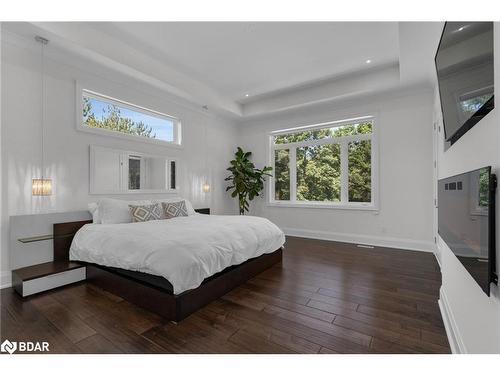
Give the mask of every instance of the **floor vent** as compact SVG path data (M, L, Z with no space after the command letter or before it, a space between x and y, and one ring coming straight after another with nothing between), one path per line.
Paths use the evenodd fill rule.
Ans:
M374 246L369 245L357 244L356 246L360 248L374 249Z

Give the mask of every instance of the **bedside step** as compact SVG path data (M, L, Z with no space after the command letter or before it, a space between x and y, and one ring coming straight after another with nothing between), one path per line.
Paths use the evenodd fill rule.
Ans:
M86 267L77 263L63 261L61 262L49 262L19 269L12 271L13 286L17 293L24 297L76 282L86 279Z

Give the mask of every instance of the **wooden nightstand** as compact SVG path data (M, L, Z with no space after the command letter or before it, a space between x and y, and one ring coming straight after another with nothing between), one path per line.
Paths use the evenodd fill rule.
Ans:
M68 261L54 261L17 269L12 271L12 284L17 293L24 297L86 279L86 266L77 263Z

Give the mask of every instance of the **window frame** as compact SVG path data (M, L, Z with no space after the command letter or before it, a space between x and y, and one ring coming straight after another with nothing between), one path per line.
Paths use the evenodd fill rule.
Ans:
M76 107L76 126L77 130L89 133L114 137L132 141L146 142L169 147L182 148L182 126L179 118L151 109L109 96L84 87L77 83L76 86L76 96L77 100ZM88 97L137 112L174 122L173 123L173 141L169 141L158 139L123 133L117 131L100 128L93 128L85 125L83 119L83 96Z
M268 133L268 164L273 167L272 176L268 185L268 206L283 207L320 208L335 209L360 210L375 211L379 211L379 193L378 168L379 164L378 153L378 128L375 114L344 119L326 122L273 131ZM341 153L340 159L341 161L341 199L339 202L307 201L298 201L296 192L297 188L296 152L297 148L311 146L325 145L328 144L339 144ZM348 150L349 142L363 140L371 140L371 202L348 202L348 188L349 183L348 162ZM274 144L274 137L278 135L296 133L306 131L322 129L330 127L339 127L362 121L370 121L372 124L372 133L349 136L326 138L315 140L297 142L282 144ZM290 200L275 200L275 150L284 149L289 150L290 190Z

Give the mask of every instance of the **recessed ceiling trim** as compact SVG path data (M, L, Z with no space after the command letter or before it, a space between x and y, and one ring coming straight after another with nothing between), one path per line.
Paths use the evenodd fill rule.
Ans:
M321 82L316 85L299 88L285 93L281 92L277 95L267 96L261 98L247 103L242 104L243 117L253 116L296 108L301 106L339 99L343 99L350 96L363 94L380 90L385 90L398 87L400 82L399 64L391 64L386 66L366 71L362 73L348 75L343 77Z

